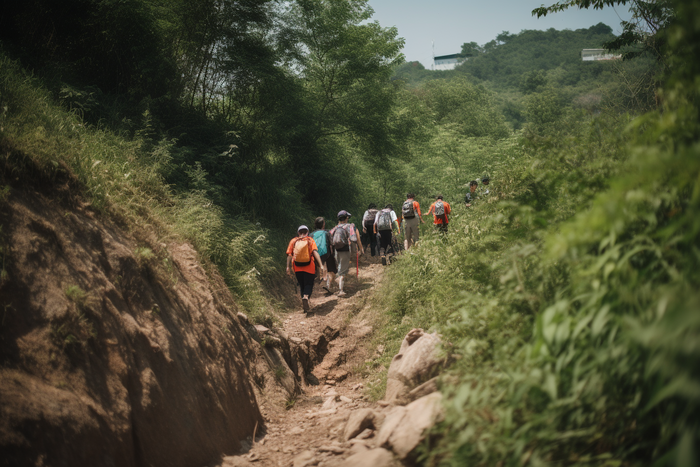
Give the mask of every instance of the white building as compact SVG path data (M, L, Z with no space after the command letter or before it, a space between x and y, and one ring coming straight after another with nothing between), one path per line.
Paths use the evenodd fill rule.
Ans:
M606 53L605 49L583 49L581 53L582 61L592 61L613 60L622 58L620 54L616 54Z
M467 60L467 57L461 54L450 54L452 55L434 56L434 61L433 70L453 70L457 65L462 63Z

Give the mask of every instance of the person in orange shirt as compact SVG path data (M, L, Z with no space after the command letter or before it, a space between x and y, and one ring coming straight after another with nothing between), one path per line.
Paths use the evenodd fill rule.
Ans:
M319 255L317 246L313 238L308 235L309 231L308 226L302 225L298 227L298 236L291 240L286 251L287 257L287 262L286 273L291 276L292 267L300 288L303 311L308 313L310 309L309 300L312 293L316 270L316 265L321 265L321 259Z
M419 203L414 199L415 195L411 193L407 193L407 200L402 203L402 216L404 227L404 233L405 237L404 244L405 249L408 250L412 245L417 243L419 239L419 223L424 223L421 213Z
M430 207L428 213L424 214L427 215L432 214L434 217L434 224L439 232L443 233L447 233L447 229L449 221L448 216L451 212L451 207L448 202L443 201L443 195L437 195L436 200Z

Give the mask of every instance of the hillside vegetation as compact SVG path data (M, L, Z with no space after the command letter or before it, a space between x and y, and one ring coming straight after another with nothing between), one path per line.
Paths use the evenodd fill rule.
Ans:
M430 328L443 333L461 357L443 382L443 392L449 396L446 422L434 432L446 434L425 447L423 461L428 465L693 465L697 464L699 381L697 268L698 264L697 181L699 172L697 68L698 6L689 2L664 3L673 13L661 32L667 40L662 63L653 67L669 71L653 78L664 105L651 112L634 117L641 109L632 105L622 114L618 103L603 101L593 113L570 104L557 86L547 86L524 97L526 119L521 137L495 142L484 152L459 144L459 164L472 178L487 172L491 177L490 195L477 201L473 208L457 210L446 238L429 233L414 254L403 257L400 268L393 269L378 302L388 310L383 339L394 343L412 327ZM453 184L448 157L417 173ZM459 203L458 192L450 200Z
M437 193L454 206L448 234L443 237L424 225L420 245L391 265L374 301L379 314L377 338L388 350L366 364L376 375L369 390L376 398L383 394L385 368L407 331L416 326L441 332L459 358L442 381L449 414L420 458L425 465L649 465L695 465L698 458L700 387L698 289L699 118L700 7L689 0L633 1L635 17L616 38L604 24L575 31L526 31L502 34L486 45L466 42L463 49L472 59L450 72L431 72L414 63L403 64L399 31L371 22L372 11L365 0L234 1L196 2L150 0L63 2L60 11L47 0L16 1L0 19L0 155L3 196L24 183L69 178L68 196L78 192L96 212L129 228L142 224L153 234L140 251L147 257L158 243L175 238L189 242L221 272L229 289L255 322L269 324L275 319L284 247L299 225L323 214L332 222L340 208L353 212L355 221L369 202L399 206L406 192L415 192L425 212ZM579 49L609 45L629 60L582 64ZM463 199L470 181L491 177L490 193L466 209ZM549 15L566 6L599 7L613 2L575 0L538 12Z

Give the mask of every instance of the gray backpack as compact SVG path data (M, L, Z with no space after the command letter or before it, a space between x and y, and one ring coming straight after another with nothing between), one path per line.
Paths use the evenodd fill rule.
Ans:
M381 211L380 211L377 224L377 230L380 231L392 230L391 210L386 209Z
M445 215L444 203L440 200L438 200L435 204L435 215L440 217Z
M332 234L332 244L335 249L343 249L349 246L351 241L357 241L356 235L354 233L354 229L352 224L339 224L333 229ZM349 232L353 232L352 234Z

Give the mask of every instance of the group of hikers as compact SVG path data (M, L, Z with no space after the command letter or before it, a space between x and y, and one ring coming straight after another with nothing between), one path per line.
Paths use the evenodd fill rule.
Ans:
M365 253L365 246L369 246L371 256L380 255L383 266L391 262L400 249L396 236L401 234L402 223L404 238L403 249L408 250L419 241L419 224L424 223L423 216L432 215L435 228L442 233L446 233L452 208L439 193L426 214L422 214L420 206L413 193L407 193L406 198L401 207L401 223L391 204L387 204L380 210L375 203L370 203L362 218L361 231L350 221L351 213L342 209L337 215L337 225L330 230L325 229L325 220L322 216L315 219L313 232L305 225L300 225L297 230L297 236L290 241L286 252L287 258L286 273L291 276L294 272L300 291L303 311L307 313L311 310L309 301L312 293L317 270L319 271L323 289L328 293L333 293L337 278L338 296L346 295L344 288L346 276L350 269L352 251L356 256L356 267L359 273L359 255ZM465 196L465 207L471 207L479 196L488 195L489 177L484 175L482 183L485 187L480 194L477 190L479 181L473 179Z

